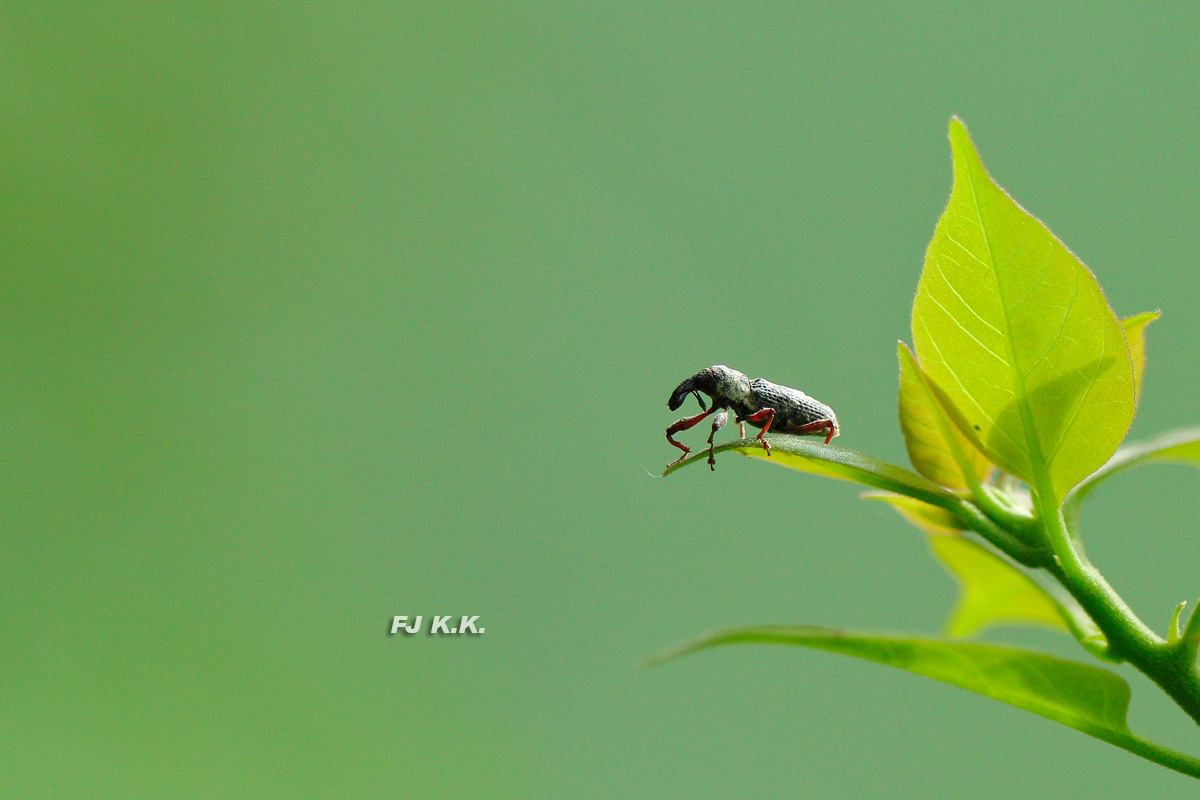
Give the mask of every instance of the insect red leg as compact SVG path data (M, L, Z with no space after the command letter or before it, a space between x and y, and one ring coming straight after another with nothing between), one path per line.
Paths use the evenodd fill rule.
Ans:
M836 430L833 421L825 418L802 426L797 431L804 434L812 433L823 430L827 431L825 443L829 444Z
M714 407L694 416L682 418L674 423L666 429L666 437L669 443L682 450L683 452L679 458L669 464L669 466L683 460L691 450L687 446L674 440L672 434L691 428L717 409Z
M760 441L769 456L770 452L770 446L763 437L769 430L775 414L775 409L771 408L764 408L744 418L747 422L758 422L765 419L766 421L762 429L756 438Z

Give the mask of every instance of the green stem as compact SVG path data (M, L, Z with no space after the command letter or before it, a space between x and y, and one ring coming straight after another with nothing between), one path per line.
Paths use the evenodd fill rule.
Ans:
M1145 759L1194 778L1200 778L1200 759L1195 758L1140 738L1132 734L1122 735L1114 735L1109 731L1103 729L1092 732L1095 736Z
M1108 639L1110 652L1115 656L1126 660L1158 685L1195 721L1200 725L1200 685L1193 665L1180 655L1186 648L1168 644L1143 622L1123 600L1095 567L1076 549L1074 538L1047 482L1039 482L1037 494L1038 513L1058 560L1057 578L1091 617Z
M992 545L1019 563L1033 569L1051 566L1050 554L1043 550L1031 546L1012 532L999 525L973 504L962 498L956 498L955 502L947 502L943 506L957 516L959 520L971 530L977 533Z
M1077 551L1060 509L1039 502L1040 515L1060 566L1066 587L1089 613L1118 649L1127 657L1133 654L1123 652L1126 648L1138 653L1146 653L1160 648L1166 643L1138 617L1104 578L1100 572Z
M976 480L968 480L969 488L973 494L975 505L992 521L1018 538L1027 545L1035 547L1039 544L1040 530L1034 518L1026 513L1020 513L1015 509L999 501L993 488Z

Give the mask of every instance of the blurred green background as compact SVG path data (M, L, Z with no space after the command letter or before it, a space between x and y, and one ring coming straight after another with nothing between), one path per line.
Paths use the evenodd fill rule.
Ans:
M1119 315L1159 307L1135 438L1198 421L1196 233L1200 194L1197 10L1077 6L1001 9L995 5L554 4L7 4L0 14L0 230L0 531L0 796L13 798L404 797L1005 797L1182 796L1192 781L1038 717L921 678L828 654L773 648L731 648L644 671L647 654L718 625L783 621L934 634L954 594L915 532L849 486L734 457L663 480L651 479L676 453L663 439L667 395L679 380L714 362L802 388L838 409L844 446L904 462L895 409L895 340L904 337L924 248L951 188L946 121L961 114L995 177L1092 267ZM1200 594L1195 472L1159 466L1112 481L1084 511L1089 553L1133 606L1162 631L1174 603ZM1185 717L1130 671L1135 731L1198 754L1200 737ZM392 615L480 615L478 637L388 636ZM1003 631L992 637L1083 658L1077 647L1048 633Z

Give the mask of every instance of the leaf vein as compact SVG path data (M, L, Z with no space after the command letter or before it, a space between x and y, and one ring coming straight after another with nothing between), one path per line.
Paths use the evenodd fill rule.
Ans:
M1095 367L1091 376L1088 380L1086 388L1077 397L1067 423L1060 429L1058 439L1046 460L1050 463L1061 446L1066 441L1068 431L1072 428L1085 401L1097 382L1097 377L1102 366L1105 352L1107 348L1107 335L1101 335L1101 348L1099 356L1096 360Z
M1027 454L1027 449L1019 442L1005 429L997 425L995 421L987 412L965 385L952 364L946 360L935 338L928 337L929 343L935 351L939 360L946 368L950 376L954 379L962 393L975 407L980 415L988 424L991 430L999 431L1019 452ZM922 326L928 330L927 326L922 322Z
M1049 353L1059 339L1065 327L1065 324L1076 299L1078 295L1079 285L1079 276L1077 272L1074 275L1074 283L1072 295L1063 311L1063 315L1059 325L1055 333L1046 347L1036 360L1026 369L1022 371L1018 368L1020 375L1021 373L1022 382Z
M971 304L966 301L956 289L953 284L945 275L941 268L940 259L935 261L935 265L946 286L966 309L977 319L996 334L1002 336L1002 332L983 317L976 311Z
M975 213L992 268L991 275L996 287L1001 307L1004 311L1004 321L1007 334L1006 341L1010 356L1008 363L1016 386L1023 390L1023 381L1020 377L1012 345L1013 338L1007 304L1002 285L995 267L995 254L981 213L982 209L979 200L974 178L969 165L964 165L964 176L970 191ZM1026 438L1024 445L1017 444L1017 449L1029 458L1030 468L1036 472L1039 466L1035 464L1034 452L1039 450L1036 431L1030 429L1027 420L1029 414L1026 397L1022 395L1016 399L1022 408L1020 423ZM1009 436L1016 444L1015 437Z
M934 296L932 292L928 292L928 296L936 306L944 312L951 322L952 322L964 333L981 348L1003 364L1007 363L1004 358L993 351L972 333L967 328L961 321Z

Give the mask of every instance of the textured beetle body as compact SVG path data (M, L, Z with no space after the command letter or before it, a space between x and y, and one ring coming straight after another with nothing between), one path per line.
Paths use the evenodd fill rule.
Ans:
M667 429L666 435L669 442L683 451L678 462L688 455L691 449L673 439L672 434L692 427L710 414L727 409L732 410L739 425L746 422L762 430L757 438L769 455L770 446L763 437L768 431L804 435L825 435L827 443L840 432L836 416L832 409L801 391L760 379L750 379L742 373L721 364L700 371L677 386L667 403L670 410L677 410L689 394L694 394L704 413L681 419ZM727 419L727 414L721 412L715 420L708 440L710 468L715 468L713 453L713 436ZM700 395L701 391L712 399L712 409L707 409Z
M770 429L779 433L816 434L827 433L827 442L840 434L836 416L832 409L801 391L760 379L750 381L751 394L743 403L732 405L733 410L741 417L749 421L751 416L765 408L772 408L776 411ZM820 421L828 421L831 425L815 430L809 426ZM763 427L762 422L750 422L757 428Z

